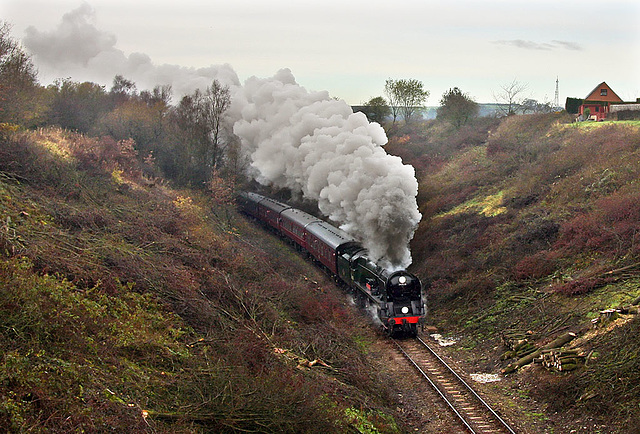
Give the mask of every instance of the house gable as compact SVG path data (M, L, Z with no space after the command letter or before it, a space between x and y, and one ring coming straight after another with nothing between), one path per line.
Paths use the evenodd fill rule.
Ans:
M595 87L591 93L584 99L585 103L589 101L608 102L623 102L621 98L605 83L607 82L603 82Z

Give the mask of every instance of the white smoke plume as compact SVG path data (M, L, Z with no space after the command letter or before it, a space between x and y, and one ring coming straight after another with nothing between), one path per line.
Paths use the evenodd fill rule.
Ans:
M332 221L363 243L374 260L379 261L391 268L409 266L411 257L408 245L421 218L416 201L418 186L413 167L402 163L400 158L386 153L382 146L388 141L385 132L378 123L369 123L364 113L354 113L346 102L330 99L328 92L310 92L296 83L294 76L288 69L283 69L270 79L249 78L235 93L230 114L235 119L234 132L240 138L245 151L250 156L252 176L260 183L288 189L318 202L319 210Z

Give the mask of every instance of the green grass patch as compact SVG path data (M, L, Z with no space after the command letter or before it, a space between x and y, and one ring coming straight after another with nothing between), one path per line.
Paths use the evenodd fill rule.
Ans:
M494 217L507 211L507 208L503 206L503 200L504 192L501 191L492 195L479 197L475 197L453 208L453 209L438 215L435 217L444 217L467 213L475 213L487 217Z
M591 121L579 122L564 124L566 128L576 128L580 129L589 130L595 129L607 126L631 126L635 128L640 128L640 120L630 120L618 121L607 120L599 122Z

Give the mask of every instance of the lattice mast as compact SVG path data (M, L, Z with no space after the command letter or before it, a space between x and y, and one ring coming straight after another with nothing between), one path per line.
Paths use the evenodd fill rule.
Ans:
M559 80L557 76L555 89L554 108L556 108L556 109L560 107L559 102Z

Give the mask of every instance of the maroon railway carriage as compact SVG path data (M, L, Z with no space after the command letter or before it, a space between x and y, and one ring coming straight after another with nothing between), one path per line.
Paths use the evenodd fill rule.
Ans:
M292 208L291 206L267 197L251 192L244 192L239 195L238 200L244 211L261 221L265 222L278 231L280 231L280 215L282 211Z
M307 240L307 227L313 223L320 222L321 220L303 211L294 208L290 208L280 212L280 229L284 235L291 239L299 246L308 251Z
M345 232L319 219L317 222L310 223L306 228L306 248L311 254L334 274L338 276L337 261L337 256L340 252L340 247L346 244L355 242L356 241Z
M264 196L251 192L243 192L238 195L237 200L238 204L240 205L244 212L254 217L255 218L259 218L259 205L260 201L264 198Z
M292 208L290 206L270 198L264 197L258 204L258 208L259 218L267 223L275 229L279 231L280 229L280 216L282 211Z

